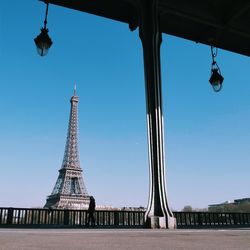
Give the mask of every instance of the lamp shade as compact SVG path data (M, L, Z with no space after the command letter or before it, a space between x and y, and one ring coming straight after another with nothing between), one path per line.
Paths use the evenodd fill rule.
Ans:
M34 41L36 45L38 54L41 56L45 56L48 52L49 49L53 43L51 39L48 34L48 29L42 27L41 32L34 40Z
M222 75L219 73L217 68L213 68L215 69L212 69L211 73L211 77L210 77L209 81L213 88L215 92L219 92L222 88L222 84L224 79Z

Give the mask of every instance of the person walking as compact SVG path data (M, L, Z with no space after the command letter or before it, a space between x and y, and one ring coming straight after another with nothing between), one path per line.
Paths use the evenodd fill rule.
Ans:
M93 196L90 196L90 201L88 211L87 209L88 217L87 226L89 226L91 222L91 225L96 225L95 224L95 220L94 215L96 204L95 205L95 200Z

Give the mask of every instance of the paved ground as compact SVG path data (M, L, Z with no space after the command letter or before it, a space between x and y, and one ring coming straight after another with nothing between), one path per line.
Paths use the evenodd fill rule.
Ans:
M178 249L185 250L211 250L241 250L250 249L250 230L170 230L132 230L128 229L124 230L119 229L115 230L93 229L86 230L72 229L61 229L57 230L53 229L0 229L0 250L28 250L32 249L36 250L45 249L76 250L80 249L89 250L95 249L100 250L118 250L131 249L135 250L139 249L148 250L174 250Z

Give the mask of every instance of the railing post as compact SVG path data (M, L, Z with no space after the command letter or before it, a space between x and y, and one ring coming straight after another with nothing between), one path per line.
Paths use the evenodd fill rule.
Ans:
M199 226L202 226L203 222L201 214L202 213L198 213L198 222Z
M114 211L114 225L117 226L119 225L119 211Z
M11 225L13 221L13 209L11 206L9 209L8 207L7 218L7 225Z
M234 225L237 225L238 223L237 218L235 213L233 213L233 219Z
M69 210L65 209L64 212L64 225L69 225Z
M54 224L53 223L54 218L53 220L54 214L54 210L53 212L52 208L49 208L48 212L49 218L47 219L49 219L48 223L50 224Z

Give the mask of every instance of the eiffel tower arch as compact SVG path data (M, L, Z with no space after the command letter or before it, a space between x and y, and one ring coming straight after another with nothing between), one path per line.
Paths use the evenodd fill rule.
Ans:
M51 194L47 198L46 203L44 207L47 208L51 207L65 209L65 208L72 209L79 209L86 208L89 203L89 196L86 188L84 182L82 170L80 164L78 149L78 138L77 134L78 130L78 104L79 100L76 94L76 87L74 90L74 95L72 96L70 101L71 105L67 137L64 155L62 165L55 185Z

